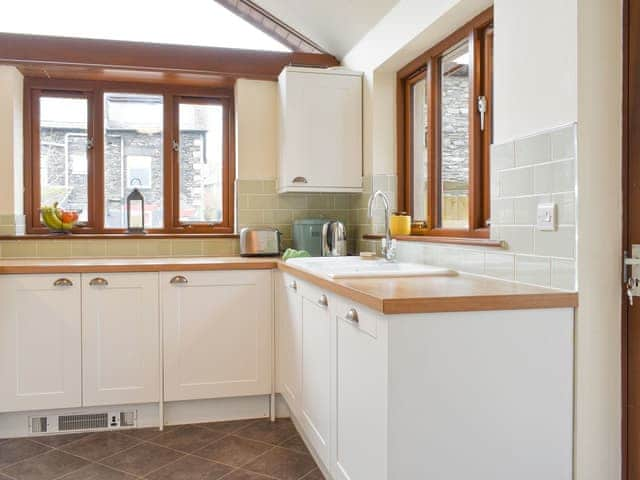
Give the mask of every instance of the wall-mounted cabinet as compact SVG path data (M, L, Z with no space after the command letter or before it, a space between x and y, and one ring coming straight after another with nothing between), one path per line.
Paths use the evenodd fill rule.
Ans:
M340 68L322 69L295 67L286 67L279 76L279 151L278 186L279 192L361 192L363 171L362 150L362 77L361 73Z

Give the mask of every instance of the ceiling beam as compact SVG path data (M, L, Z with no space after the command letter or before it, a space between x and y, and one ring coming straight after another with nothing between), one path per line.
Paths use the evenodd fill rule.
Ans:
M340 65L336 58L328 54L297 52L275 52L213 47L207 47L153 44L132 42L0 33L0 63L16 65L33 65L76 66L100 68L209 74L234 77L275 80L285 65L329 67Z

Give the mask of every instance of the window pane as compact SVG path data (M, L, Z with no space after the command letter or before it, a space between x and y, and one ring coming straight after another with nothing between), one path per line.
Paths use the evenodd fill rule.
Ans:
M469 46L466 42L448 53L441 59L441 155L442 163L440 167L441 182L440 199L440 226L443 228L468 229L469 195L469 115L470 89L469 66Z
M145 205L145 228L163 228L163 134L163 97L159 95L151 95L116 93L105 93L104 107L105 146L104 150L105 228L127 228L126 207L126 197L136 188L143 194Z
M41 205L50 205L57 201L61 207L67 210L76 210L79 214L79 222L86 223L88 219L87 162L88 101L84 98L40 97L40 181Z
M428 161L427 156L426 133L428 117L427 112L428 108L426 102L426 81L424 78L412 85L411 90L412 114L412 140L411 151L413 171L413 218L416 220L427 220L428 204Z
M223 198L222 172L223 158L223 109L221 105L184 103L179 106L180 164L180 223L218 223L222 222Z

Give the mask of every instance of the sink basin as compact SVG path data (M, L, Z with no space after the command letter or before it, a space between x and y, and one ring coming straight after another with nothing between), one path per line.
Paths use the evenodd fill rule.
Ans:
M384 259L364 260L359 257L310 257L289 259L287 263L298 268L334 279L361 278L379 278L396 277L457 275L455 271L445 268L416 263L402 262L390 262Z

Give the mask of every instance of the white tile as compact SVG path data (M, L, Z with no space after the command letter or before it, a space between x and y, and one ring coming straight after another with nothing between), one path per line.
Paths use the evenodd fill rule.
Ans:
M489 276L509 280L513 280L515 277L515 258L513 255L501 253L485 253L485 274Z
M514 198L514 223L517 225L535 225L537 220L537 208L538 204L551 201L551 196L547 195L538 195L534 196Z
M498 173L498 188L499 196L502 197L528 195L533 193L533 170L531 167L508 170L505 170Z
M544 286L549 286L550 284L551 259L544 257L524 256L518 255L516 258L515 263L516 281Z
M552 257L551 262L551 285L553 288L557 288L574 291L576 288L576 277L575 260L553 259Z
M513 141L502 144L497 144L491 145L490 160L491 169L497 171L502 170L507 168L511 168L515 166L514 145Z
M575 196L574 192L569 192L567 193L553 194L551 201L557 204L557 223L560 224L571 225L575 224Z
M556 130L550 133L551 141L551 149L552 159L555 160L567 159L576 157L576 131L575 124Z
M510 225L514 223L514 199L508 198L502 199L494 198L491 203L491 223L497 225Z
M556 231L543 231L535 230L534 235L534 253L537 255L558 257L575 258L575 241L576 243L575 227L571 226L559 226Z
M460 264L459 268L461 271L476 274L485 274L485 253L481 251L463 250L460 256Z
M418 242L398 242L397 245L396 256L397 260L403 262L420 263L424 263L424 258L422 245Z
M546 164L544 165L538 165L534 167L533 183L534 187L533 188L534 193L538 194L551 193L553 190L553 164Z
M534 226L504 226L500 228L500 236L499 240L502 240L506 242L506 248L512 252L533 254L534 239L533 232Z
M575 164L573 160L567 160L553 163L553 171L552 175L553 181L553 193L560 192L575 191Z
M515 142L515 162L516 166L521 166L530 165L547 162L551 160L551 156L550 137L548 133L537 135L521 139Z

